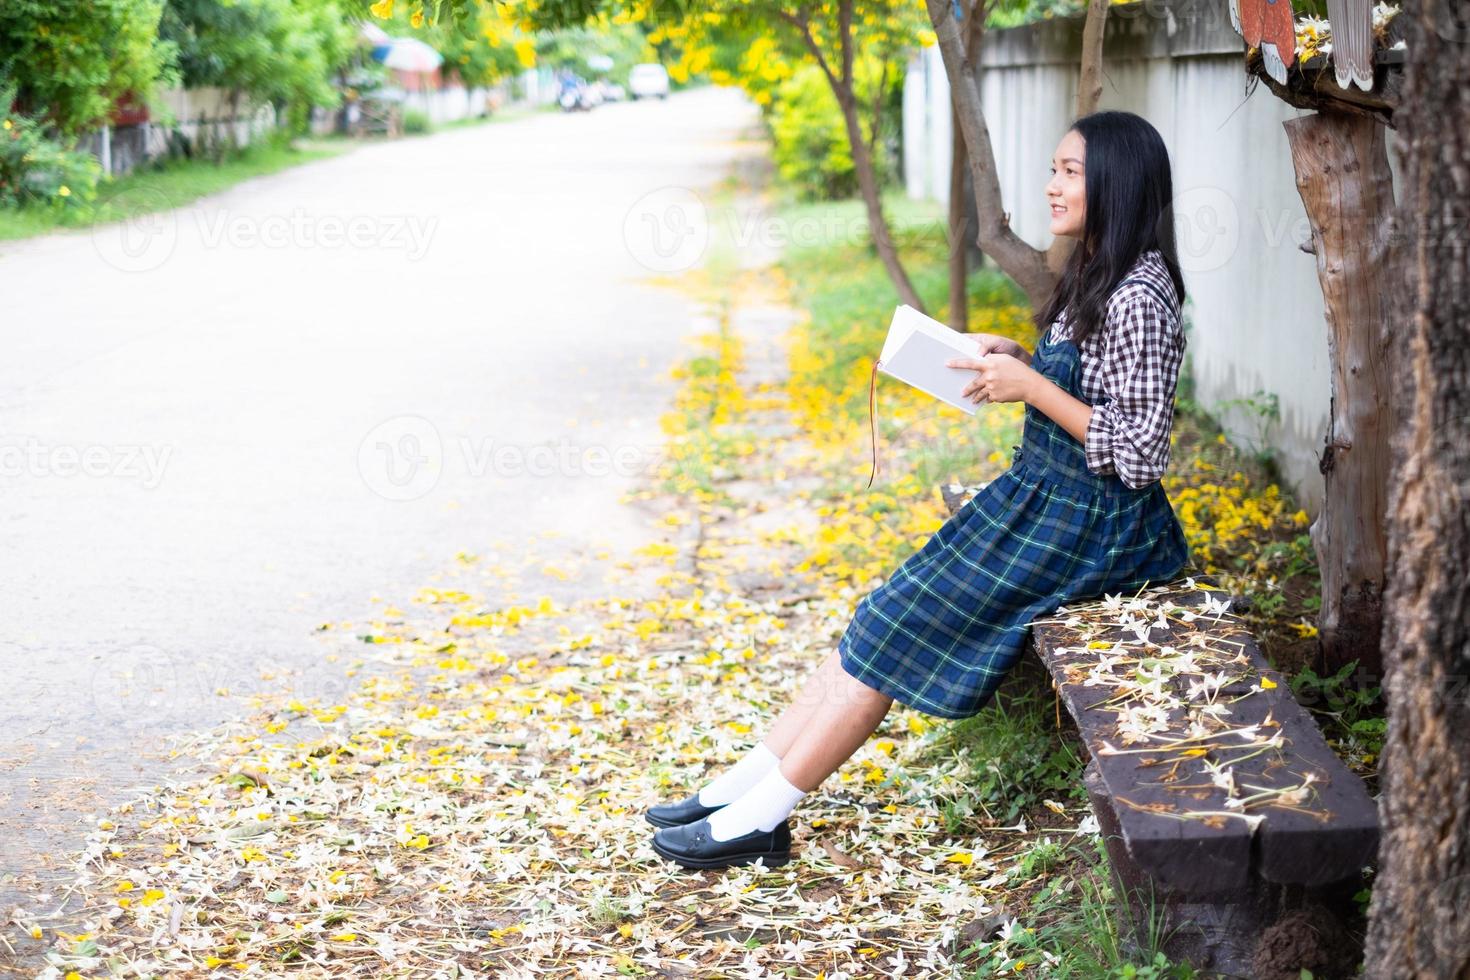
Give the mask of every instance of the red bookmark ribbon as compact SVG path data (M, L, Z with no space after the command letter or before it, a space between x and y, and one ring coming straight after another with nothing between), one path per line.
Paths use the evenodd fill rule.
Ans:
M871 487L878 471L878 458L876 432L876 382L880 361L875 359L873 363L870 375L869 410L871 453L872 451L872 466L868 483L866 489Z

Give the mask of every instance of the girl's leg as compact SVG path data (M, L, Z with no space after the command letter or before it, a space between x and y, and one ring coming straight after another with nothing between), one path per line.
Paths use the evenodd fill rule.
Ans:
M728 804L739 798L779 763L781 757L795 740L816 708L827 696L837 675L843 674L838 656L835 650L809 677L794 700L781 715L762 741L750 750L734 765L697 791L700 802L707 806Z
M827 699L833 688L846 674L841 668L839 654L834 650L817 668L806 681L792 703L788 706L765 736L762 743L777 756L783 757L794 743L819 705Z
M843 763L877 729L894 700L850 677L837 662L835 673L821 675L822 699L811 707L810 714L778 765L738 799L708 817L714 839L727 840L757 831L769 831L788 817L802 796L816 788Z
M782 756L778 769L791 785L805 793L814 790L860 747L878 727L891 707L894 699L869 687L846 673L838 663L826 697L816 705L797 738Z

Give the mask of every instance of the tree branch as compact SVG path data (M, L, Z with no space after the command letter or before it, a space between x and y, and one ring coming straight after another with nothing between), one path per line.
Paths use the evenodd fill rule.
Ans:
M853 0L841 0L839 7L839 31L840 47L842 58L842 77L847 86L851 87L853 80L853 67L854 57L851 33L851 25L853 9Z
M890 63L890 57L885 55L882 60L882 64L880 76L873 100L871 111L869 147L870 154L875 153L879 136L879 129L882 112L882 103L885 92Z
M1029 245L1010 228L1008 215L1004 212L993 149L983 109L978 82L959 30L952 16L950 0L925 0L936 35L967 148L977 205L978 226L977 245L1024 290L1033 306L1039 308L1051 294L1056 278L1045 262L1045 253Z
M829 82L832 89L841 98L842 84L834 73L811 32L809 22L804 14L799 15L783 10L776 10L777 16L795 28Z

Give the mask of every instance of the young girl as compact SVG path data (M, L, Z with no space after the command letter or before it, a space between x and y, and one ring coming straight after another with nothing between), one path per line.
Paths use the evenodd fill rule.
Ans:
M651 807L655 851L687 868L715 868L761 860L771 867L791 859L789 814L875 731L895 700L940 718L972 717L985 705L1026 646L1030 622L1072 602L1179 576L1188 562L1187 542L1159 480L1168 462L1176 382L1185 344L1178 316L1185 292L1174 245L1171 168L1161 137L1147 121L1132 113L1107 111L1084 116L1060 139L1048 185L1051 233L1079 239L1050 298L1034 320L1043 334L1034 355L1010 339L976 333L978 356L947 363L976 371L964 394L977 403L1025 402L1023 443L1014 448L1011 466L965 504L881 586L863 598L838 645L765 737L732 768L681 802Z

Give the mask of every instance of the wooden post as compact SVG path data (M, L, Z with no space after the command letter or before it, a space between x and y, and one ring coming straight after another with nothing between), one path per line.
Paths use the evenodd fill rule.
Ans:
M1390 440L1399 394L1392 387L1394 354L1385 299L1393 284L1393 193L1383 126L1369 116L1326 110L1284 122L1299 190L1310 224L1327 321L1332 384L1329 432L1320 466L1325 479L1324 508L1310 529L1322 576L1322 605L1318 623L1325 669L1333 670L1355 659L1367 676L1381 680L1380 634L1382 630Z

